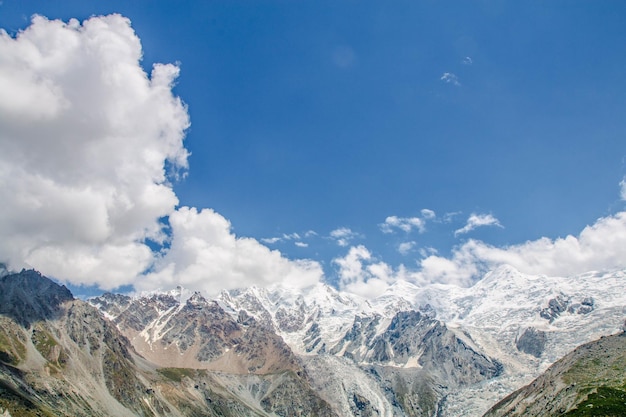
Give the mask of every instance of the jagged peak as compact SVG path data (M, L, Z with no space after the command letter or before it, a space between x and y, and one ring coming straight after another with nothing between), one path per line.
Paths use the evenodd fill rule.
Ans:
M9 315L22 324L27 325L35 321L48 319L57 315L61 304L75 299L69 289L44 276L40 272L33 269L28 270L24 269L20 272L11 274L0 277L0 314Z
M527 281L536 279L543 276L530 275L521 272L512 266L507 264L503 264L486 273L474 286L475 289L479 289L496 288L506 286L524 286Z
M166 290L159 288L152 290L148 290L135 292L128 295L134 300L143 299L149 299L155 297L164 296L168 296L174 298L178 303L182 305L186 303L187 301L196 291L185 287L181 285L179 285L174 288Z
M194 306L201 305L207 305L208 303L207 299L204 297L202 295L199 291L195 291L186 301L186 304Z

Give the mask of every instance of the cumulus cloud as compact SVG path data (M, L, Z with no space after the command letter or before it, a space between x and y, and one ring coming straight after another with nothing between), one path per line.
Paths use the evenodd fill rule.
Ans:
M563 238L551 239L546 237L516 245L497 247L473 239L455 248L450 256L440 256L435 249L430 248L419 251L422 258L416 268L409 269L403 265L394 268L383 262L375 260L367 248L360 246L351 248L346 256L333 261L339 266L340 288L368 297L380 295L389 284L401 279L423 286L435 283L441 283L462 286L471 286L487 272L501 265L509 265L524 273L554 276L570 276L596 270L612 270L626 268L626 212L621 212L614 215L598 219L593 225L585 227L578 236L569 235Z
M196 208L182 207L169 216L172 235L171 247L155 264L155 270L136 284L136 289L171 288L177 285L204 291L213 296L223 289L231 289L254 285L265 286L276 284L293 287L310 286L322 278L321 266L316 262L305 260L291 261L283 257L279 251L271 250L254 239L236 236L232 233L230 222L222 216L210 209L197 210Z
M431 256L421 261L420 279L425 282L438 282L442 281L456 283L460 285L469 285L484 272L499 265L508 264L525 273L559 276L568 276L594 270L608 270L626 267L626 216L626 212L621 212L611 216L601 218L592 225L587 227L577 236L569 235L564 238L550 239L545 237L537 240L500 248L475 240L471 240L454 250L450 258Z
M622 201L626 201L626 178L624 178L620 183L620 197Z
M95 284L106 290L130 283L140 290L179 285L212 293L218 289L257 284L307 285L319 280L322 274L319 264L309 261L290 261L253 239L235 237L228 221L213 211L185 207L175 210L179 202L170 182L186 173L188 153L182 143L190 123L186 106L171 91L180 69L171 64L155 64L148 76L140 64L142 53L141 44L128 19L118 15L91 17L82 23L72 19L68 23L36 16L29 27L13 37L0 30L0 214L0 262L7 262L11 268L33 267L48 275L77 284ZM293 234L283 237L300 240L300 236ZM153 245L163 248L160 253L152 250Z
M0 30L0 197L4 203L0 207L0 255L14 268L33 266L47 274L78 283L97 283L106 288L127 284L151 264L152 251L143 243L145 239L161 241L164 237L159 219L172 211L178 202L169 182L166 166L179 170L187 169L187 152L182 143L189 121L187 111L180 99L172 94L171 88L180 71L177 66L157 63L149 76L140 65L141 45L128 20L118 15L91 18L81 24L76 19L65 23L35 16L30 26L13 37Z
M351 240L359 236L349 228L345 227L341 227L330 232L330 238L336 241L337 244L342 247L345 247L349 245Z
M497 218L490 214L478 214L472 213L469 217L467 221L465 226L455 231L453 235L457 236L461 234L465 234L477 228L477 227L494 226L502 228L502 226Z
M455 85L456 86L460 86L461 84L458 78L455 74L449 72L445 72L440 78L440 80L446 83Z
M473 59L471 57L467 56L464 59L463 57L462 63L465 65L472 65L473 63Z
M375 262L369 250L362 245L351 247L346 256L334 259L333 263L338 266L339 285L340 289L369 298L373 298L383 293L392 282L397 279L391 267L383 262Z

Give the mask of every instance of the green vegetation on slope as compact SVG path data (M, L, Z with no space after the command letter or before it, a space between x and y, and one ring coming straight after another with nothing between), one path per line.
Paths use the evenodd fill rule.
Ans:
M626 416L626 332L618 335L603 337L595 341L582 345L551 366L546 372L530 384L507 397L487 412L485 416L527 416L548 415L574 417L589 416Z
M28 397L25 393L3 380L0 380L0 409L7 410L12 417L54 417L58 415L50 411L32 401Z
M563 416L569 417L600 416L626 416L626 391L622 389L612 388L613 387L599 386L596 392L589 394L585 400L578 404L577 408L570 411Z
M581 401L574 409L564 415L569 416L626 416L626 356L626 349L620 349L620 346L614 347L607 346L599 348L589 356L584 356L577 360L568 371L563 374L563 381L569 384L575 384ZM625 337L621 335L616 341L624 341ZM605 339L607 343L611 339Z
M23 333L12 320L5 317L0 317L0 361L13 366L18 365L26 356L26 340Z
M57 372L63 369L68 359L67 355L64 350L50 332L41 325L36 325L33 329L33 331L31 339L35 347L48 362L52 371Z
M160 368L156 370L166 378L173 381L177 382L181 382L184 377L187 377L193 380L199 376L203 376L207 373L202 370L198 370L187 368Z

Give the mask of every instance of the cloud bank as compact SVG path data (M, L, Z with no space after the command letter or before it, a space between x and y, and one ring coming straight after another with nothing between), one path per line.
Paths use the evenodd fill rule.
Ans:
M503 247L496 247L477 240L470 240L454 249L451 256L447 257L431 254L420 260L412 270L402 265L395 269L386 263L372 261L373 257L365 247L350 248L349 252L344 258L338 258L333 262L340 266L340 285L342 289L355 292L364 296L381 295L385 288L381 283L389 283L402 279L421 285L440 283L462 286L471 286L486 272L500 265L507 264L526 274L540 274L552 276L569 276L596 270L610 270L626 268L626 212L620 212L614 215L598 219L593 225L585 227L578 236L569 235L563 238L551 239L545 237L520 244Z

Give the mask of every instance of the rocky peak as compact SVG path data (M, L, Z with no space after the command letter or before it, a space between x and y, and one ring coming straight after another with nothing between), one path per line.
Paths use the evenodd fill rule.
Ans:
M72 293L64 286L57 284L34 270L23 270L19 273L11 274L0 277L0 313L11 317L19 323L27 327L33 322L53 318L58 314L60 305L74 299Z
M115 294L108 292L100 296L89 299L89 303L96 307L110 319L114 319L120 315L124 310L128 308L132 300L130 296L119 294Z
M193 294L186 302L186 306L193 309L199 310L203 308L208 305L206 298L204 298L201 294L201 293L196 291Z
M540 316L552 323L565 312L572 314L588 314L595 309L595 300L589 296L584 297L580 302L573 300L573 298L565 294L561 293L548 301L548 305L540 310Z

